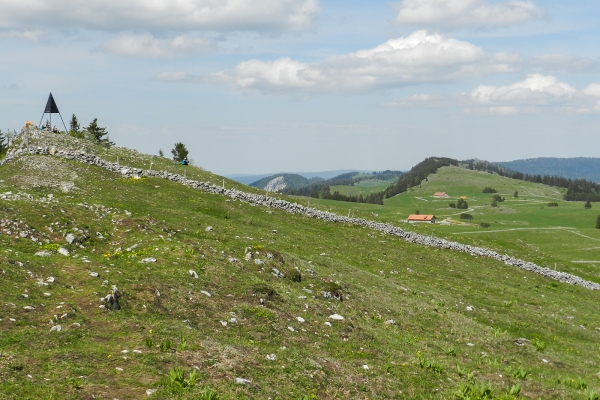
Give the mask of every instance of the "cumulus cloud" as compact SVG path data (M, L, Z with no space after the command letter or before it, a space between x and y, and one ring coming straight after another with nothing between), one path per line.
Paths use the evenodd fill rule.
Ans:
M362 91L422 83L452 81L463 77L493 73L514 71L515 69L510 63L504 62L505 56L485 53L481 48L470 43L421 30L408 36L390 40L376 47L345 55L332 57L320 63L306 63L287 58L281 58L274 61L253 60L242 62L232 69L211 74L207 81L227 83L242 89L252 88L264 91L279 91L302 90L311 92Z
M546 13L543 9L528 1L512 0L501 2L492 2L484 0L403 0L399 5L399 12L396 18L396 22L403 25L442 28L461 28L470 27L483 28L514 25L530 20L542 18Z
M480 85L471 92L470 97L475 103L482 104L497 104L501 103L520 104L531 104L542 105L569 98L573 96L577 91L574 87L559 81L555 76L546 76L539 74L529 74L525 80L504 86L498 86Z
M0 30L17 31L37 29L41 27L56 29L63 27L115 32L143 30L147 32L220 31L298 31L308 28L319 11L318 0L177 0L126 0L63 0L57 3L45 0L28 0L3 2L0 18Z
M162 58L171 58L179 56L197 55L208 53L213 47L211 42L204 38L191 37L183 35L175 37L171 39L157 39L150 35L122 35L108 40L101 46L100 50L124 56Z
M540 112L545 108L562 112L583 114L600 112L600 83L593 83L580 90L566 83L559 81L556 77L537 74L530 74L523 80L509 85L501 86L480 85L471 92L465 101L470 105L463 111L472 114L511 115L518 113L525 113Z

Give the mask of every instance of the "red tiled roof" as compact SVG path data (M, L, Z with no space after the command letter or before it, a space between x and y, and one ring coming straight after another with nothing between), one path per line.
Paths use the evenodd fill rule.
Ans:
M413 215L409 215L408 220L411 221L432 221L435 216L433 215L427 215L411 214Z

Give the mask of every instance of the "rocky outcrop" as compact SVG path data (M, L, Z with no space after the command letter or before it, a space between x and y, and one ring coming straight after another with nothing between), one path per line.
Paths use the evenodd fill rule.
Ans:
M21 155L32 154L56 156L103 168L121 175L125 178L152 177L165 179L182 184L191 188L227 197L253 205L272 208L295 214L301 214L305 216L335 223L351 224L365 227L398 237L408 242L431 247L456 251L467 253L476 257L485 257L494 259L504 263L554 280L595 290L600 290L600 285L583 279L574 275L549 269L530 262L525 261L484 248L467 245L434 237L403 230L390 224L339 215L279 199L271 196L244 192L236 189L228 189L206 182L201 182L189 179L183 176L163 171L145 170L137 168L131 168L104 160L83 150L73 150L54 147L22 146L10 150L0 166L9 162Z

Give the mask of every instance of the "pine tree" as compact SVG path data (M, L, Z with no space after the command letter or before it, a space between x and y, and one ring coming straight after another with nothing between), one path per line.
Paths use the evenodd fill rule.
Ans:
M175 146L171 151L171 152L173 156L173 160L180 162L187 158L188 154L188 151L186 147L183 143L179 142L175 144Z
M600 229L600 214L597 218L596 225L596 229Z
M75 114L73 114L70 123L70 132L77 133L75 132L79 132L80 128L80 125Z
M163 154L162 148L161 150L160 148L158 153L160 157L164 157L164 152Z
M585 209L591 209L592 207L592 206L589 200L585 203Z
M518 191L515 191L513 196L514 198L518 198Z
M95 119L90 123L88 127L85 128L88 133L90 133L95 141L102 144L110 145L111 143L108 138L103 138L109 134L104 127L99 127L97 123L97 118L93 118Z

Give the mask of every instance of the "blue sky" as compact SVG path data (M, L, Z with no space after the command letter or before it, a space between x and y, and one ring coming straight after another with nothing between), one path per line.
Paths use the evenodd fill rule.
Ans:
M117 144L156 154L160 148L167 154L175 142L185 142L195 163L219 174L331 170L351 168L367 170L407 169L429 155L506 161L520 158L598 156L600 111L600 64L598 43L600 6L596 1L452 0L350 1L288 0L162 0L14 1L0 0L0 129L20 129L26 120L39 121L48 92L52 91L66 121L74 113L84 126L96 117Z

